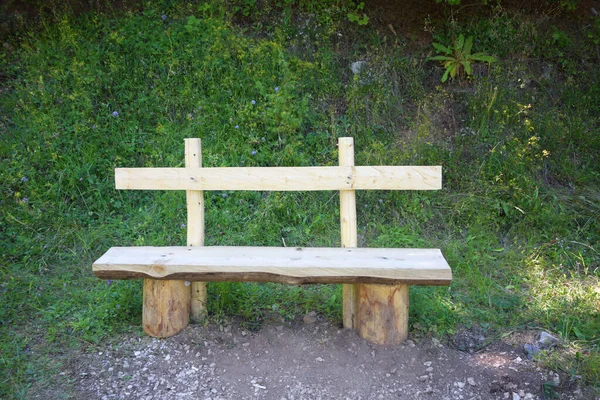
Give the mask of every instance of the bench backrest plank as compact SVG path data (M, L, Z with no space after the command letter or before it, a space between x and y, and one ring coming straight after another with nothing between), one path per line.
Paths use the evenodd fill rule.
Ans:
M116 189L153 190L208 190L300 191L342 190L441 190L442 174L440 166L330 166L326 167L229 167L207 168L115 168Z

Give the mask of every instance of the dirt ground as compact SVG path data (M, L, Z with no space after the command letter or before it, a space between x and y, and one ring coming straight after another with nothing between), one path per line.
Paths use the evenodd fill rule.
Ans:
M267 325L257 332L249 332L234 324L224 327L191 325L178 335L164 340L147 337L124 336L118 345L113 344L72 355L53 385L31 387L29 397L35 399L71 398L76 399L289 399L511 399L597 399L589 388L581 389L577 381L539 368L523 352L523 344L535 336L535 332L516 333L476 351L486 339L479 331L463 330L448 343L442 343L434 338L411 340L400 346L388 347L369 344L351 331L344 330L320 319L310 324L300 322L292 326Z

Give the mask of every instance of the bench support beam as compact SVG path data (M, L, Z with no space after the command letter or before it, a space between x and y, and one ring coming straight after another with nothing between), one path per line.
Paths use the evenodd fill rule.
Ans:
M166 280L144 279L143 290L143 305L142 322L144 331L149 335L154 337L163 338L172 336L184 329L189 323L191 290L191 286L184 281L180 280Z
M408 336L409 292L409 285L390 285L360 284L358 292L358 303L356 321L355 326L358 333L361 337L373 343L383 345L395 345L400 344L406 340Z

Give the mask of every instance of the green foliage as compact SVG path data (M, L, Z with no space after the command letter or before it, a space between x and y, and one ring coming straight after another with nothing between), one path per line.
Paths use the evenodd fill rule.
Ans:
M513 18L507 10L498 5L491 10L491 14L489 18L477 18L470 20L468 26L464 31L477 38L477 45L500 59L507 60L516 60L528 57L535 52L536 44L540 34L545 31L541 26L530 19L526 18ZM436 40L444 40L442 37Z
M355 9L347 13L349 21L356 23L361 26L368 25L369 17L363 12L364 8L364 2L357 3L359 4L350 3L350 7Z
M255 0L230 0L225 4L234 14L243 16L243 17L268 28L272 28L274 19L282 17L286 23L291 23L293 19L301 13L314 17L320 21L330 24L334 23L346 17L348 13L356 13L365 7L356 4L351 0L338 1L332 0L278 0L270 2L259 2Z
M580 4L582 0L553 0L554 3L558 2L561 9L562 9L569 12L574 12Z
M584 27L587 39L588 39L596 46L600 46L600 18L594 18L592 23Z
M464 75L469 76L472 74L472 65L476 62L486 62L489 64L496 62L496 58L481 52L475 53L471 53L473 42L472 35L465 40L464 35L460 34L451 47L447 47L439 43L432 43L437 52L444 55L429 57L426 60L433 61L440 61L446 70L440 81L445 83L449 76L454 79L457 75L460 77Z

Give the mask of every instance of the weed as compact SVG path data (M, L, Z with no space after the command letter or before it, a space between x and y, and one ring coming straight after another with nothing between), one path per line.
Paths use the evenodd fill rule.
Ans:
M355 9L349 12L348 13L347 15L350 22L354 22L361 26L366 25L368 24L369 18L364 12L362 12L364 9L364 2L361 2L357 4L351 3L350 6L355 6Z
M464 75L468 76L472 75L472 64L476 62L486 62L489 64L496 62L496 58L482 52L475 53L471 53L473 42L473 37L469 36L465 41L464 35L460 34L454 42L453 47L447 47L439 43L433 43L434 48L443 55L428 57L428 61L441 61L446 70L440 81L445 82L449 76L454 79L456 76L461 77Z

